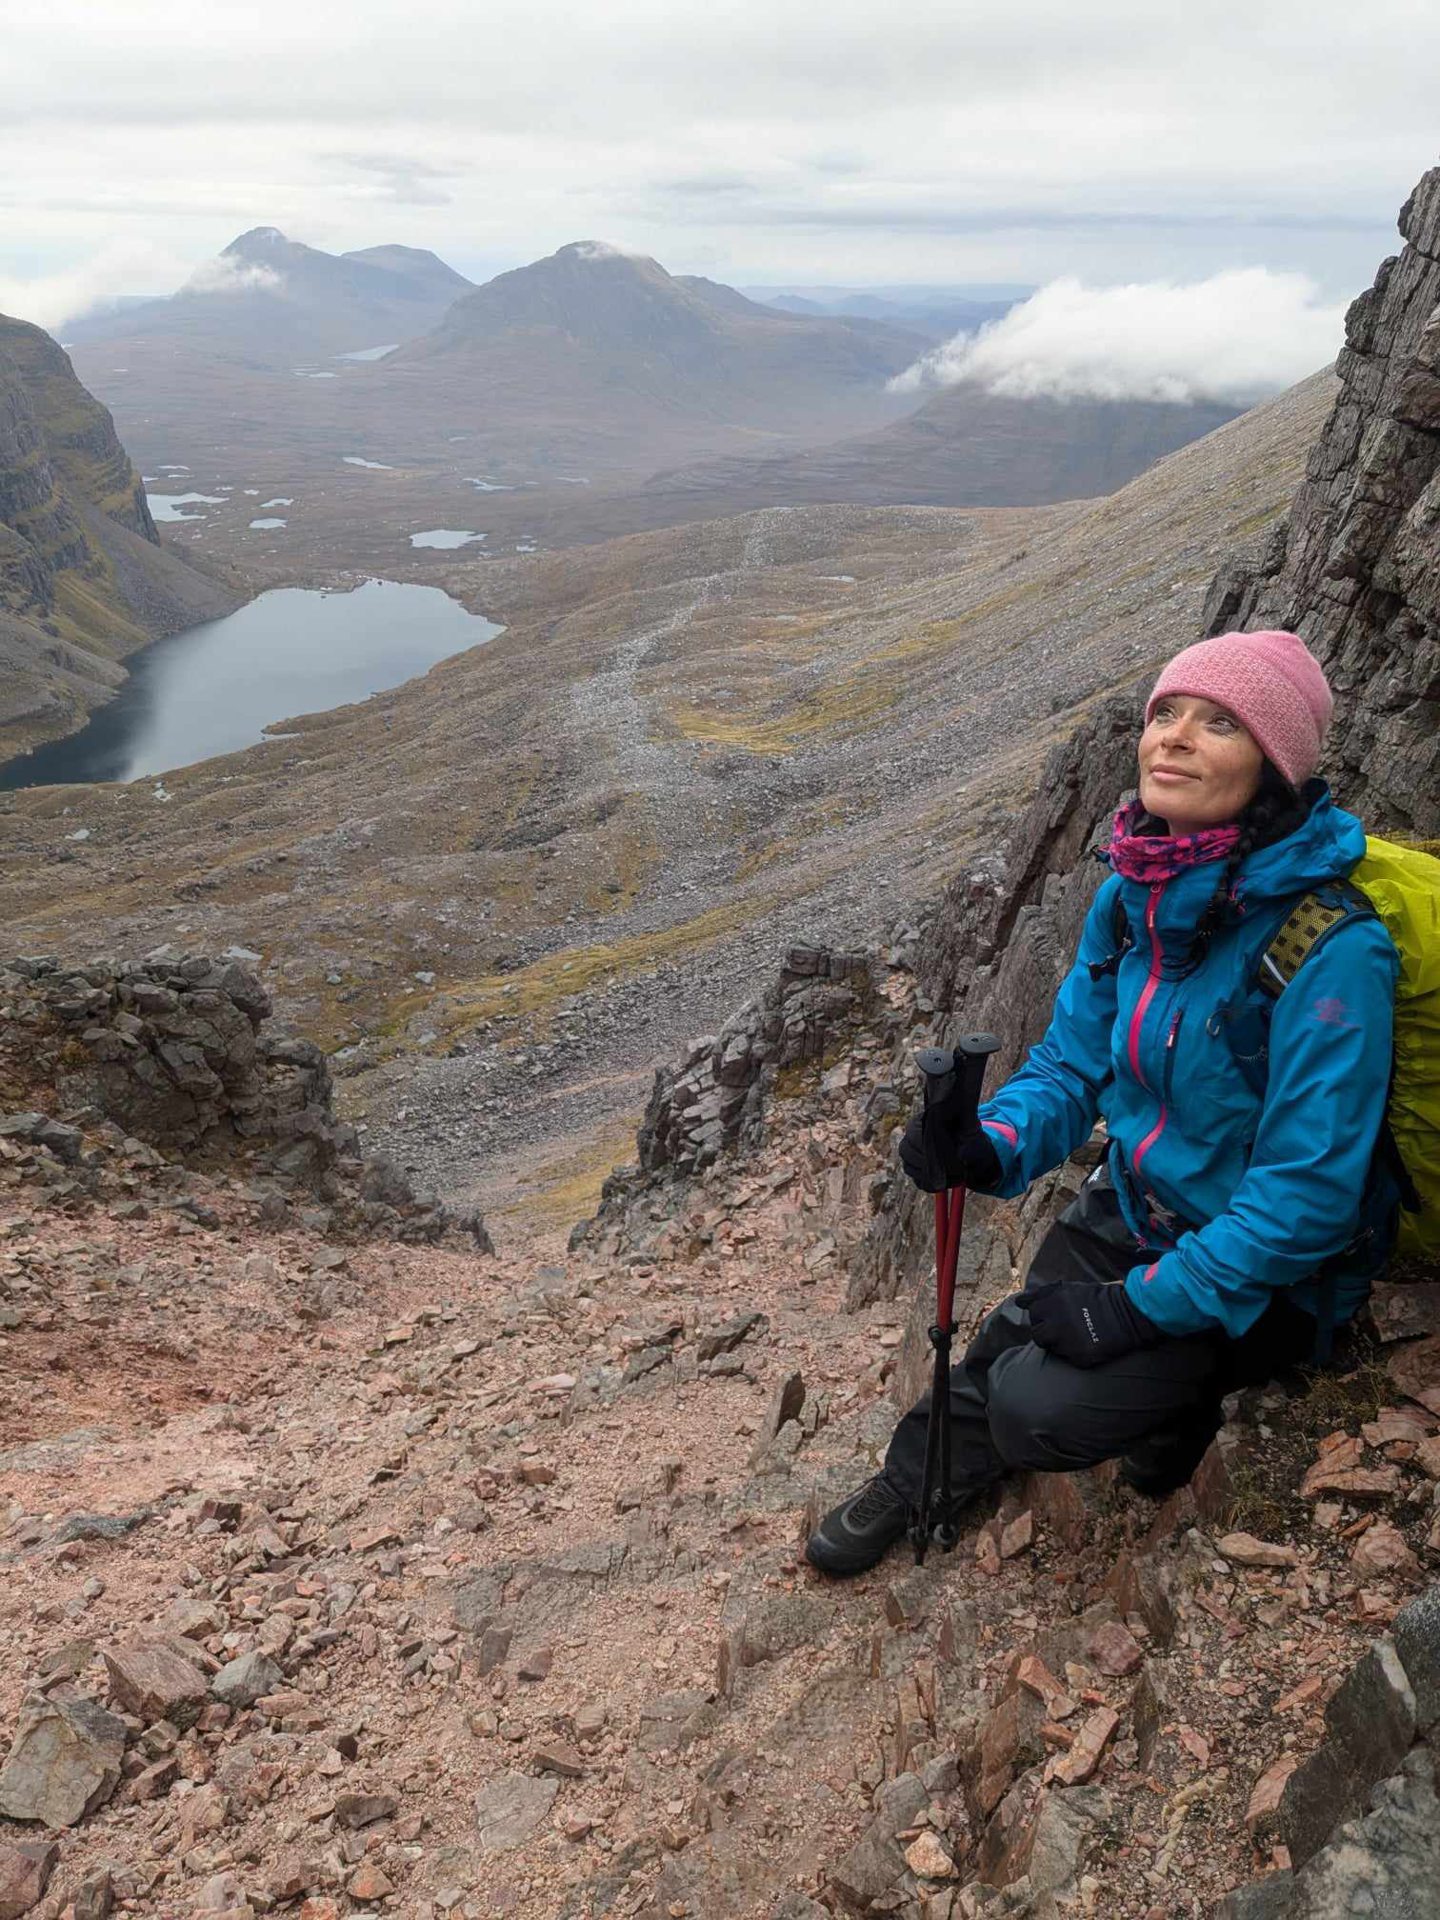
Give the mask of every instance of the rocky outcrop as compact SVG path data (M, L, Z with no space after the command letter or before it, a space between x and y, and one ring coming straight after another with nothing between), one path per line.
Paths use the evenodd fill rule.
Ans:
M1426 1910L1418 1889L1433 1889L1440 1866L1440 1802L1437 1798L1437 1736L1440 1732L1440 1583L1399 1610L1387 1635L1373 1643L1329 1700L1325 1713L1326 1739L1286 1775L1271 1819L1294 1864L1230 1895L1217 1920L1326 1920L1326 1916L1367 1913L1402 1919Z
M1346 346L1336 365L1342 389L1286 521L1274 532L1259 562L1222 568L1206 605L1206 631L1277 624L1300 631L1323 660L1337 693L1337 716L1328 751L1328 769L1339 792L1379 830L1400 829L1428 837L1440 831L1440 396L1440 168L1424 176L1399 215L1405 250L1382 265L1373 286L1352 304L1346 320Z
M798 946L788 952L775 985L728 1020L718 1036L695 1041L676 1070L659 1068L638 1138L639 1165L646 1173L671 1168L683 1172L708 1166L723 1149L756 1145L765 1089L785 1067L816 1063L843 1047L857 1025L878 1011L876 983L869 956Z
M9 1110L0 1120L0 1140L38 1150L40 1174L51 1176L64 1200L81 1197L100 1180L105 1143L87 1145L87 1129L103 1126L112 1145L153 1149L152 1160L250 1177L264 1213L283 1220L292 1195L322 1202L316 1224L419 1241L458 1235L465 1244L489 1250L489 1238L478 1214L458 1213L413 1190L401 1170L386 1160L362 1158L354 1131L335 1117L328 1061L315 1044L268 1028L271 1000L246 954L236 949L217 957L161 949L139 962L105 958L70 967L49 956L0 962L0 1102Z
M70 571L98 579L105 573L105 554L88 536L79 512L84 502L153 544L159 543L141 485L116 436L109 413L80 386L62 349L40 329L0 317L0 519L28 557L23 576L17 559L11 564L4 603L15 610L53 610L56 576Z
M883 989L884 969L878 955L806 946L790 948L775 983L760 997L746 1004L714 1035L695 1040L677 1065L658 1068L637 1141L638 1167L619 1168L606 1182L598 1215L576 1229L572 1244L604 1245L613 1251L643 1243L650 1223L672 1214L683 1182L715 1165L721 1156L756 1149L762 1140L766 1098L791 1075L815 1074L827 1094L842 1095L863 1079L855 1058L857 1044L873 1057L898 1025L898 1015ZM866 1120L872 1123L899 1107L892 1088L867 1088Z
M49 334L27 323L0 318L0 352L23 386L38 425L44 448L58 481L79 503L87 504L150 543L160 544L142 485L117 436L110 412L80 384L67 354Z

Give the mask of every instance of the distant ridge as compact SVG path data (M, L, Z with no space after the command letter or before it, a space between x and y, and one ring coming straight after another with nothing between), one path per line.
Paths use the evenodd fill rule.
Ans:
M656 261L592 241L567 244L551 256L498 276L455 302L437 328L393 358L416 372L445 365L447 379L466 377L491 406L506 407L515 395L541 415L579 410L593 418L615 406L660 408L671 421L685 416L749 426L770 434L801 431L813 439L839 419L875 424L913 404L885 394L885 382L923 350L923 335L866 321L793 315L766 308L730 287L696 276L672 276Z
M873 432L784 455L709 461L656 473L641 492L673 498L670 518L705 518L766 506L833 503L953 506L1034 506L1107 494L1126 484L1156 460L1236 417L1244 408L1219 402L1174 403L1004 397L969 383L936 392L912 413Z
M291 239L276 227L260 226L241 234L170 297L130 303L67 325L66 338L78 345L161 341L247 359L248 364L282 366L304 356L329 355L400 342L427 330L472 283L428 251L390 244L336 255Z

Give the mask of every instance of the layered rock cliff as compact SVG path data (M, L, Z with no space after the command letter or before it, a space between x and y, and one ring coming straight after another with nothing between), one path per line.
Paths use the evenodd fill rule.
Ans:
M1382 264L1372 288L1355 300L1347 316L1346 345L1336 367L1343 386L1286 521L1274 532L1258 562L1236 561L1218 574L1206 610L1206 632L1277 624L1301 631L1324 662L1337 694L1336 722L1329 744L1327 769L1338 792L1376 828L1406 830L1429 838L1440 832L1440 340L1440 168L1424 176L1399 215L1405 250Z
M64 351L38 327L0 316L0 758L72 729L92 706L109 696L125 677L120 661L150 640L230 610L239 596L162 549L141 483L116 435L110 415L79 382Z

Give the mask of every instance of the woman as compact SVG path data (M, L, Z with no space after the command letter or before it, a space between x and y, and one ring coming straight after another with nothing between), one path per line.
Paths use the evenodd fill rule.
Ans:
M1294 633L1224 634L1185 649L1163 670L1151 695L1139 748L1139 797L1116 815L1106 880L1088 914L1076 962L1060 989L1048 1033L974 1124L942 1109L905 1130L900 1159L922 1188L959 1183L1009 1199L1065 1160L1104 1118L1110 1154L1042 1242L1023 1289L990 1312L951 1378L952 1464L960 1505L1013 1469L1075 1470L1120 1455L1128 1482L1157 1497L1187 1480L1218 1426L1223 1393L1325 1349L1329 1324L1354 1314L1394 1241L1395 1190L1375 1151L1388 1095L1397 953L1378 918L1346 917L1315 947L1271 1011L1258 977L1270 941L1301 895L1349 874L1364 851L1364 830L1313 777L1333 703L1321 667ZM810 1561L833 1575L871 1567L904 1532L923 1469L928 1400L900 1421L881 1473L827 1515L806 1548ZM1269 1064L1260 1084L1238 1064L1264 1048L1268 1020Z

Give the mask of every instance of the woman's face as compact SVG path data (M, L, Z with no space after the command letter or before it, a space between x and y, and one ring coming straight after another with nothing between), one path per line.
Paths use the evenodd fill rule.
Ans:
M1146 810L1165 822L1173 836L1233 822L1259 791L1264 760L1263 750L1244 726L1226 709L1202 697L1178 694L1163 697L1141 735L1139 748L1140 798Z

